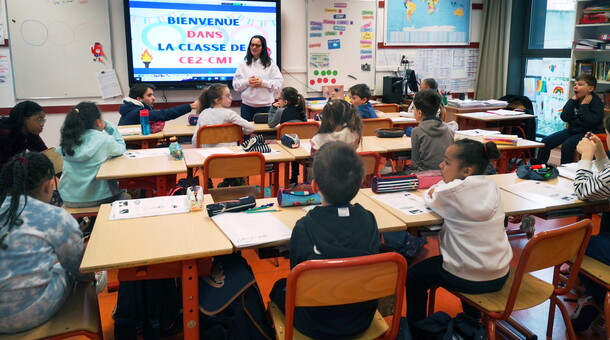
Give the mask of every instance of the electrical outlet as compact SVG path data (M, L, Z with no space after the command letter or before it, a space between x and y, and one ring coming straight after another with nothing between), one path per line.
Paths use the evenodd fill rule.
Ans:
M361 70L364 71L371 71L371 67L370 64L366 63L361 65Z

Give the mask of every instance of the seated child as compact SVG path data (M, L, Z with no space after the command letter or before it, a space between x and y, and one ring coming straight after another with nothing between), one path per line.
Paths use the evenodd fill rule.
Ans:
M0 180L3 184L0 188L0 265L2 269L0 276L0 333L17 333L33 328L45 322L58 311L71 293L75 280L93 278L79 275L79 267L84 251L81 231L75 219L64 209L48 204L55 189L54 169L50 160L42 154L35 152L29 152L5 164L0 173Z
M202 91L197 101L199 105L197 109L199 116L192 142L193 146L197 148L202 147L227 146L235 146L235 143L204 144L200 145L196 145L197 133L198 129L204 125L218 125L231 123L241 126L244 135L249 135L254 132L254 128L253 124L247 121L234 111L230 109L232 101L232 97L228 86L224 84L213 84Z
M8 117L4 117L0 118L0 166L8 161L14 156L27 150L41 152L48 148L40 136L43 130L46 121L45 114L42 107L37 103L30 101L25 101L19 103L12 108Z
M358 108L358 111L362 119L373 118L378 118L374 108L370 102L371 95L371 91L367 84L358 84L353 86L349 89L351 97L351 104Z
M129 89L129 96L124 98L123 103L119 108L119 112L121 116L118 125L127 125L140 124L140 111L144 109L149 110L149 119L151 122L156 121L165 121L172 120L191 112L194 109L198 109L198 104L196 101L192 103L179 105L171 108L156 110L153 108L155 100L154 92L155 88L154 84L142 83L136 83Z
M419 86L419 91L428 90L432 90L440 96L441 95L438 89L438 85L437 81L433 78L427 78L423 80ZM446 111L445 107L441 102L437 111L437 115L442 121L446 115ZM414 102L411 102L407 112L414 112Z
M94 102L81 102L68 113L61 129L60 148L56 151L63 156L64 165L62 175L59 184L59 191L65 206L74 208L95 206L121 199L130 199L128 195L119 189L117 180L97 180L96 176L101 164L109 158L122 155L126 150L125 142L114 124L103 119L100 110Z
M311 153L313 157L315 153L323 144L332 141L342 141L353 146L355 150L360 144L362 136L362 123L359 115L353 107L347 101L340 99L336 99L330 101L325 105L321 114L321 124L319 129L316 134L311 138Z
M307 118L305 112L305 101L302 95L293 87L284 87L280 94L280 98L277 102L273 103L269 112L268 123L268 127L274 127L281 123L290 122L306 122Z
M484 143L464 138L450 145L445 152L444 160L440 165L443 180L429 189L424 194L424 201L432 210L445 219L439 234L439 242L441 255L429 258L410 267L407 279L407 314L411 324L426 317L428 290L431 286L439 286L449 289L472 294L491 292L501 289L509 276L509 263L512 258L512 251L504 227L504 214L501 199L500 190L496 184L482 176L491 159L496 159L501 155L493 142ZM463 305L467 314L480 315L474 307Z
M290 264L291 268L304 261L315 259L330 259L361 256L379 253L380 239L375 216L358 204L349 203L357 194L362 182L364 172L363 162L351 146L342 142L328 142L318 150L314 159L314 171L316 178L312 183L314 190L319 190L322 196L322 206L317 206L297 222L292 232L290 243ZM300 307L295 310L295 328L305 335L314 338L337 338L361 332L369 327L376 310L377 301L368 301L348 305L321 307ZM275 283L269 298L276 303L281 310L285 313L285 294L286 278Z
M449 128L447 124L443 122L438 118L437 113L441 100L437 93L432 90L423 90L416 93L413 100L414 108L414 116L419 123L419 125L413 129L411 136L412 149L411 154L412 163L410 168L414 171L438 170L444 157L444 153L448 146L454 142L454 134Z
M550 156L550 151L561 144L561 164L573 163L577 144L582 139L586 132L598 133L602 133L602 122L604 115L604 104L600 98L594 93L597 81L593 76L586 74L582 74L576 77L573 90L574 94L565 104L560 116L561 120L568 123L568 128L549 135L541 140L546 145L538 150L537 158L542 163L547 163Z
M575 180L575 192L579 199L587 199L600 200L610 198L610 161L603 147L603 143L596 135L589 133L578 143L576 149L581 155ZM576 332L582 332L588 329L597 327L598 331L603 331L603 309L606 290L591 280L581 275L580 279L585 287L585 293L578 301L576 309L572 317L572 324ZM591 237L585 254L605 264L610 265L610 232L608 224L608 213L604 213L600 227L600 233ZM610 138L610 118L606 117L603 122L606 135ZM591 170L593 162L599 171L594 174ZM606 143L610 144L610 139L606 138Z

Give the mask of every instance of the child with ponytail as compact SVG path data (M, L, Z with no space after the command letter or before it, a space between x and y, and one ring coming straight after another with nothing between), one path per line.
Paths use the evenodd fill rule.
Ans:
M356 150L360 144L362 137L362 124L360 116L355 108L349 103L342 99L333 99L325 105L321 114L321 126L311 140L311 153L312 157L321 146L330 141L342 141L353 146Z
M504 227L504 214L499 187L483 175L490 161L499 158L500 154L495 144L491 142L484 144L476 140L465 139L455 142L447 148L440 166L443 180L424 193L424 201L432 210L445 219L439 235L439 242L441 255L429 258L409 268L409 274L407 280L407 294L409 323L414 323L426 317L427 291L431 286L439 286L466 293L476 294L496 291L501 289L508 278L509 270L509 263L512 258L512 251ZM472 307L464 305L465 312L480 319L480 314Z
M75 219L63 209L49 204L50 200L55 189L54 169L50 160L42 154L35 152L29 152L5 164L0 172L0 251L0 333L16 333L36 327L50 318L63 304L71 292L75 279L88 279L89 277L79 275L79 267L84 251L81 231Z
M302 95L293 87L284 87L280 94L280 98L277 102L273 103L269 112L268 125L270 127L274 127L281 123L290 122L303 122L308 121L305 112L305 101Z
M197 132L202 125L216 125L232 123L241 126L244 135L251 135L254 131L254 126L231 109L232 97L228 86L224 84L213 84L202 91L197 101L199 104L197 108L199 116L195 132L192 138L192 143L195 148L221 146L235 146L231 143L221 143L214 145L197 145Z
M122 155L127 150L124 141L115 125L102 119L100 110L94 102L81 102L69 112L61 129L61 136L59 152L63 157L64 164L63 171L59 184L59 191L65 206L74 208L95 206L121 199L130 199L129 195L119 190L117 180L96 180L96 175L102 163L111 157Z

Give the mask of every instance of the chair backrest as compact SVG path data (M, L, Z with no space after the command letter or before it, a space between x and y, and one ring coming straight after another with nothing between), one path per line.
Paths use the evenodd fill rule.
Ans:
M229 178L244 177L260 175L261 188L265 188L265 159L261 152L249 152L237 154L214 154L207 157L204 162L203 169L203 181L204 193L208 194L208 188L207 184L209 178ZM264 198L264 190L260 190L260 198Z
M397 253L389 252L379 254L349 258L322 260L312 260L303 262L294 267L288 275L286 290L286 339L292 339L295 307L327 306L348 304L372 300L382 297L395 295L394 315L399 316L402 310L407 267L406 261L403 256ZM398 331L400 321L400 317L393 317L388 338L394 338Z
M375 152L368 151L366 152L358 152L358 154L362 159L364 163L364 176L373 175L378 175L379 168L380 164L380 157L379 153Z
M603 147L605 151L609 151L608 146L606 141L607 139L607 135L604 133L600 134L596 134L597 137L602 141Z
M297 134L299 137L299 139L311 139L317 132L320 126L320 123L316 121L309 121L305 122L289 122L281 124L278 128L277 133L277 138L279 141L283 134Z
M237 146L243 142L243 135L242 128L235 124L222 124L218 125L204 125L200 127L197 132L197 147L199 147L203 144L213 144L235 142Z
M376 110L388 113L398 112L400 111L399 108L398 104L395 104L386 103L382 104L374 104L373 107Z
M393 124L391 118L371 118L369 119L362 119L362 136L374 136L377 129L382 128L391 128Z
M527 242L523 250L514 274L514 281L509 294L506 307L503 314L508 316L512 311L518 295L521 282L524 274L546 268L555 267L555 273L554 282L556 295L563 295L570 291L578 275L576 275L580 268L588 242L592 232L592 225L590 219L586 219L563 227L542 232L537 234ZM559 272L559 266L568 261L573 263L571 271L574 275L570 275L564 286L560 288L557 284L557 275Z

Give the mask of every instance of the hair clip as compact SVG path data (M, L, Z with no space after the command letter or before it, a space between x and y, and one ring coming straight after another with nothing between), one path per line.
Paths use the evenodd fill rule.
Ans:
M79 109L78 108L74 108L74 111L78 114L79 113Z

